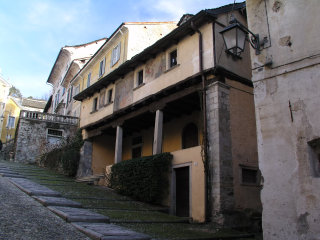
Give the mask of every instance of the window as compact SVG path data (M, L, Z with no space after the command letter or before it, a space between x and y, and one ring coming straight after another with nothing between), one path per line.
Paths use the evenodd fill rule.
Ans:
M64 86L62 89L62 97L65 93L65 89L66 90Z
M11 116L8 117L7 128L9 129L14 128L15 124L15 117Z
M48 135L62 137L62 135L63 131L61 130L51 129L47 129L47 133Z
M79 84L75 87L74 91L74 95L77 95L80 91L80 84Z
M60 89L57 93L56 98L57 96L57 104L59 104L60 100Z
M182 133L182 149L190 148L199 145L198 136L198 130L197 126L193 123L190 123L184 127Z
M90 86L91 74L92 73L89 73L87 79L87 87L89 87Z
M112 94L113 90L111 89L108 90L107 103L109 103L107 104L112 103Z
M105 100L105 95L106 91L104 90L100 92L99 104L99 108L102 108L104 106Z
M120 57L120 51L121 43L119 43L112 51L111 63L111 67L117 63L119 61Z
M70 95L70 87L67 92L67 104L68 106Z
M97 97L93 99L93 103L92 112L94 112L98 110L98 98Z
M105 58L100 62L99 73L99 77L101 77L105 72Z
M170 52L169 59L169 64L170 68L176 65L177 65L177 50L173 50L175 51Z
M142 70L138 72L137 77L137 86L141 86L139 85L143 84L143 70Z
M309 155L311 168L312 175L315 177L320 177L320 137L309 142L308 143L311 148L309 151Z
M73 87L72 85L70 89L69 87L68 94L68 96L67 101L70 102L72 101L73 93Z
M48 143L52 144L56 144L60 142L61 142L63 135L63 130L51 129L47 129L47 139Z
M254 167L245 166L241 166L241 183L247 185L259 185L259 180L258 169Z
M138 137L133 137L132 140L132 158L137 158L142 156L142 136L136 136Z

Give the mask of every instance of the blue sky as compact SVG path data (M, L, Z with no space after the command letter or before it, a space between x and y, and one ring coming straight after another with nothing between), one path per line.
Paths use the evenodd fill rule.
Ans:
M124 1L106 0L0 0L0 74L7 80L21 91L24 97L32 96L36 98L42 98L49 95L51 88L46 82L52 67L61 48L66 45L75 45L110 36L115 29L123 22L150 21L168 21L179 20L184 13L196 13L203 9L213 8L233 3L233 0L149 0L130 0Z

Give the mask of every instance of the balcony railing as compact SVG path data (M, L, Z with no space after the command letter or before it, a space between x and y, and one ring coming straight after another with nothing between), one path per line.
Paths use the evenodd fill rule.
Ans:
M51 122L61 123L65 124L78 125L79 119L76 117L60 115L38 112L22 110L20 113L20 118L23 119L37 120Z

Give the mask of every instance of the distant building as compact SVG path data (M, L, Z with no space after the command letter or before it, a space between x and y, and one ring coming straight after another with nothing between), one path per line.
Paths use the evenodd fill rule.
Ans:
M73 90L69 85L69 82L66 78L70 79L76 74L83 65L101 46L105 42L105 38L79 45L62 47L60 51L48 78L47 83L52 85L53 88L52 93L51 101L48 101L46 108L45 107L46 112L53 114L54 113L61 115L65 115L66 111L65 107L67 102L68 97Z
M22 98L21 105L24 111L25 110L30 111L41 112L43 111L45 107L47 102L46 100L42 100L27 98Z
M5 105L8 99L9 91L12 86L10 83L8 83L0 74L0 134L2 134L3 124L5 109Z
M0 116L2 123L1 140L4 144L12 140L14 140L16 131L16 129L19 117L20 111L23 108L20 104L20 99L19 99L9 96L7 99L3 113L4 114Z

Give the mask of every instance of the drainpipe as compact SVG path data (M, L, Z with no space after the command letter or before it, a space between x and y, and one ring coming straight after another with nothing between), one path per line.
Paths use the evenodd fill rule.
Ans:
M194 31L198 33L199 39L199 70L201 74L202 86L202 102L203 124L203 157L202 155L203 160L205 175L205 218L206 222L210 221L210 198L211 194L210 187L210 173L209 168L208 153L208 149L207 142L208 144L207 135L207 126L206 105L206 86L205 75L203 69L203 39L201 31L196 27L195 28L194 22L191 22L191 27Z

